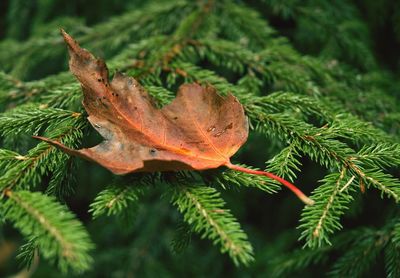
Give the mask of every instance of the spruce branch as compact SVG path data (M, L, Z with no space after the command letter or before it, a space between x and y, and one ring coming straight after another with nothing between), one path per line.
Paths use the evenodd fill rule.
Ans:
M294 119L287 114L272 114L260 113L256 114L249 110L249 117L254 121L255 130L265 134L277 136L284 140L288 139L298 145L302 152L318 163L328 168L332 167L339 168L342 161L354 154L354 151L345 144L340 141L335 139L337 133L332 132L332 129L328 129L324 126L320 128L317 128L303 121Z
M57 263L60 269L64 272L71 269L77 272L81 272L87 270L90 266L91 262L91 258L88 252L93 248L93 246L87 233L80 222L77 221L71 212L64 207L57 203L55 199L37 192L5 190L4 194L7 199L1 206L4 213L4 217L9 221L13 222L14 226L19 229L24 236L30 238L34 237L40 252L45 258Z
M277 258L272 259L269 263L271 268L271 277L287 277L294 273L298 273L303 270L313 265L320 265L326 263L327 259L327 254L330 250L329 246L316 249L297 249L293 252L281 255Z
M203 173L202 176L207 183L212 184L219 184L222 188L227 189L231 187L254 187L271 194L276 193L280 188L275 180L268 179L268 178L262 175L249 175L243 172L242 172L229 169L218 173L213 171L210 173ZM238 166L248 168L256 171L260 169L239 164Z
M71 196L75 191L73 187L76 181L76 177L74 174L77 168L75 163L74 158L69 157L64 160L53 170L51 178L45 191L46 195L54 195L57 199L62 200L66 197Z
M357 155L357 159L361 161L364 167L385 169L391 167L395 167L400 164L400 145L396 143L380 143L378 144L364 145L358 152Z
M63 124L63 121L69 121L69 124L75 124L74 121L76 122L80 121L81 114L76 112L69 111L55 108L46 108L29 104L27 105L23 105L9 111L0 115L0 136L4 137L9 136L14 136L21 133L37 135L45 126L47 128L50 123L55 126Z
M78 40L85 44L89 44L93 48L106 50L108 55L113 54L125 44L152 35L157 35L161 33L168 33L176 29L183 16L191 11L196 7L195 3L184 1L175 1L168 3L151 3L142 10L135 10L129 11L104 23L100 23L92 28L85 28L85 33L79 32ZM22 77L28 76L42 63L47 59L51 60L62 57L64 50L62 40L58 35L53 33L52 36L33 38L24 43L14 44L11 49L7 43L0 44L0 50L13 50L6 53L9 55L0 56L0 62L3 70L8 71L13 70L13 76ZM28 59L33 62L27 63ZM114 31L119 29L119 33Z
M0 149L0 173L3 174L6 169L10 168L17 163L22 159L24 159L24 157L17 153L9 150L4 149Z
M373 185L389 196L393 197L397 202L399 196L397 190L397 180L391 178L391 176L376 168L364 169L357 164L363 163L362 157L366 159L365 163L370 163L365 149L361 150L361 155L359 158L356 153L345 144L333 138L348 136L341 134L341 130L333 126L329 128L315 128L303 122L296 121L285 116L273 114L266 115L258 114L256 120L258 120L256 128L263 132L268 132L269 128L274 133L282 134L282 138L286 137L288 133L291 135L291 140L301 148L303 152L322 165L335 168L344 167L348 168L361 179L365 180L369 184ZM393 155L393 150L397 150L399 146L395 145L382 145L381 151L385 148L387 152L386 155ZM396 151L394 158L388 159L386 163L393 165L391 161L397 161ZM370 148L371 156L378 151L376 148ZM265 126L266 122L271 126Z
M70 98L72 98L75 96L70 96L66 93L73 91L71 86L76 88L76 84L74 84L73 79L67 72L48 77L38 80L28 82L16 81L15 86L7 90L2 93L3 98L0 97L0 105L5 102L11 108L17 105L22 105L31 102L38 103L38 105L42 104L46 104L49 106L53 106L46 103L47 94L52 95L54 92L54 95L62 95L66 98L64 101L68 102ZM57 107L60 108L65 108L63 107Z
M247 168L238 165L228 164L226 166L231 169L250 174L255 175L262 175L272 179L280 183L285 186L295 194L301 201L307 205L313 205L314 201L308 197L299 189L296 186L282 178L273 174L269 172L264 171L260 171Z
M267 45L268 41L275 32L267 23L266 21L261 18L260 14L253 9L241 4L230 1L220 1L219 5L217 6L221 12L220 25L221 23L221 36L233 41L240 43L255 49L259 49L264 47Z
M178 254L183 252L188 246L190 243L192 234L192 230L188 224L184 222L180 222L177 227L174 236L173 240L171 242L171 247L174 252Z
M35 256L38 256L38 247L36 242L35 237L32 237L24 244L20 247L19 252L16 258L20 260L21 264L29 269L30 269L33 264L34 264Z
M118 215L126 212L129 210L134 210L140 197L144 194L144 189L143 184L139 184L135 183L137 184L111 185L101 191L96 197L94 201L90 206L89 212L91 212L94 218L104 215L110 216L113 215Z
M364 192L365 186L377 188L384 195L400 201L400 185L395 173L400 163L400 151L398 143L400 113L396 95L400 88L395 75L377 68L372 49L369 31L353 3L342 1L336 3L263 0L267 8L262 14L255 10L263 4L228 1L151 1L91 27L83 26L83 20L70 19L36 23L51 15L45 12L39 21L34 20L31 36L27 41L3 40L0 44L0 109L7 112L0 114L0 134L3 144L0 154L0 188L8 206L25 212L23 218L9 217L14 224L34 218L46 233L28 231L23 235L29 240L21 253L28 264L36 248L47 250L49 259L63 262L47 242L48 237L64 248L50 226L50 221L64 221L58 234L69 231L63 208L60 219L55 218L52 206L59 206L52 197L17 190L35 187L50 178L46 192L61 197L71 192L68 183L74 175L72 160L45 143L40 143L25 154L21 149L31 142L22 135L35 135L44 132L70 146L76 146L82 137L86 122L80 114L71 111L80 111L81 89L69 73L64 72L33 81L24 81L65 70L61 67L46 67L47 61L62 61L65 52L54 26L65 25L88 48L98 50L109 62L110 68L119 69L138 79L156 100L158 107L167 104L174 96L175 88L183 82L195 82L212 85L222 94L233 93L244 106L251 123L251 131L264 134L273 145L283 146L268 162L267 170L293 181L302 169L301 158L305 156L325 167L329 173L313 192L314 206L306 206L301 216L300 227L306 246L316 247L331 242L335 245L289 253L276 262L273 274L282 275L326 262L330 251L340 255L330 274L335 277L363 275L383 250L385 267L388 277L397 277L399 272L400 226L396 223L380 229L358 229L332 236L334 232L341 229L340 219L347 210L358 187ZM201 172L162 174L162 183L172 186L172 201L184 215L184 220L191 225L180 226L175 247L180 250L187 244L193 231L220 245L223 252L228 252L236 264L248 264L252 259L252 248L236 219L224 207L224 202L216 189L197 184L218 185L225 189L239 187L254 187L269 193L275 193L280 187L266 177L249 175L244 172L261 174L265 172L236 165L238 172L230 169L220 169ZM109 215L119 216L131 212L143 193L141 189L160 180L139 180L116 183L100 191L91 207L92 216ZM133 250L116 246L109 253L123 259L128 251L137 265L143 255L155 261L149 250L150 241ZM284 30L289 39L279 35L264 18L265 14L271 19L290 23ZM157 238L153 223L139 232L145 234L143 242ZM29 21L26 17L18 25L6 24L12 37L18 37L17 27ZM63 268L86 269L70 258ZM20 14L18 7L23 1L11 1L13 10L10 15ZM7 150L10 142L22 143L16 151ZM152 223L157 221L166 208L160 206ZM294 48L306 49L313 56L304 56ZM170 271L160 263L156 270ZM50 216L39 224L42 215ZM362 72L355 70L349 64L359 68ZM182 178L178 185L173 181ZM391 201L388 206L398 205Z
M159 83L162 70L166 71L170 71L170 65L186 46L191 39L196 36L200 29L204 27L203 23L210 12L214 3L213 1L205 1L190 13L182 20L174 33L163 41L163 45L157 49L150 52L143 63L137 63L134 65L140 69L136 73L136 78L140 80L143 84L152 85Z
M56 170L58 167L62 167L63 161L69 159L66 155L60 152L56 151L54 147L45 143L39 143L38 145L29 151L27 155L18 155L14 157L18 162L13 163L11 167L6 169L6 171L0 178L0 188L2 189L15 187L32 188L39 184L43 176L50 171ZM65 126L61 126L47 134L52 137L64 142L66 145L75 146L82 136L82 130L86 124L85 122L72 120L72 122L64 122ZM68 124L76 124L71 126Z
M367 185L371 185L375 187L381 191L383 196L384 194L392 198L397 202L400 202L400 181L396 178L389 174L385 173L380 170L375 168L376 169L371 169L363 172L359 171L359 175L363 178Z
M193 231L200 234L204 238L209 238L215 244L220 245L221 251L223 253L227 252L236 265L241 264L248 265L253 259L253 249L247 239L247 235L242 230L239 224L229 210L224 208L225 203L218 192L214 188L197 185L198 186L190 185L178 185L173 188L171 203L172 202L184 216L184 221L191 225Z
M392 278L399 277L400 275L400 248L398 245L392 244L388 244L384 251L385 268L386 274L388 278Z
M304 208L302 213L299 227L302 231L300 239L305 239L306 241L305 245L311 247L320 247L325 243L330 244L329 237L334 231L342 228L339 220L348 207L348 204L353 200L352 193L354 192L354 188L350 184L346 186L346 190L341 191L341 190L350 178L347 173L346 168L343 168L340 173L333 173L328 175L322 180L323 184L314 190L311 196L315 202L314 206L307 206Z
M301 162L299 161L300 155L298 147L295 143L292 143L283 149L276 155L268 161L267 171L275 173L279 176L286 177L292 182L296 177L295 171L301 172L300 171Z
M399 248L400 246L400 222L397 218L397 222L394 224L393 231L393 243L397 245Z
M363 229L362 233L357 236L357 240L355 240L351 246L335 263L329 273L329 277L363 277L363 274L370 268L373 261L375 261L378 256L385 246L387 242L387 240L384 235L376 231L369 229Z

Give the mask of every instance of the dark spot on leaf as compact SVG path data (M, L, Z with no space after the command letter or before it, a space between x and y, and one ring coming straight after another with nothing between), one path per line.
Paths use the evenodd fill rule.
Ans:
M233 125L233 123L231 123L224 128L225 131L229 129L232 129Z
M175 116L173 119L176 120L179 118Z
M98 82L101 82L101 79L97 79Z
M150 151L149 151L152 156L155 156L156 154L156 150L154 149L150 149Z
M214 125L210 127L207 129L207 132L210 132L215 130L216 129Z

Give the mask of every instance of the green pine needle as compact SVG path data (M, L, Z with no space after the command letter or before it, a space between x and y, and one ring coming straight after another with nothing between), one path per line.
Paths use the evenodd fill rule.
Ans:
M201 235L202 238L207 238L213 241L215 245L220 245L222 254L227 252L232 259L237 265L242 264L247 265L253 261L253 249L251 245L248 241L247 236L242 230L239 224L229 210L224 208L225 203L218 192L214 188L202 186L195 186L190 185L186 186L178 186L174 187L171 201L183 215L184 221L191 225L193 231Z
M35 242L39 250L40 255L56 263L63 272L67 272L70 269L77 272L83 272L91 267L92 259L89 253L93 246L88 234L83 226L67 208L61 205L52 197L44 195L38 192L20 191L6 191L7 200L1 206L4 213L4 218L9 221L26 237L30 238L35 237Z

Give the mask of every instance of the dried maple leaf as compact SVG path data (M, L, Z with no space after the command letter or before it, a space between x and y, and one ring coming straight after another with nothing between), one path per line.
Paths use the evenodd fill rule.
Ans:
M78 150L71 149L58 142L40 137L36 137L61 149L67 153L81 157L96 162L116 174L125 174L133 172L143 172L177 170L202 170L216 168L223 165L236 170L253 174L264 175L277 180L291 189L305 202L309 204L313 202L293 185L286 181L270 173L248 169L232 164L229 158L244 144L248 136L248 122L241 104L232 94L222 98L212 87L204 87L197 84L185 84L180 87L176 97L172 102L161 109L157 109L149 95L134 78L115 73L113 80L109 82L107 67L103 61L94 57L90 52L81 48L75 40L62 30L63 37L68 46L70 57L69 65L71 71L81 83L84 95L83 104L89 116L88 120L105 140L95 147Z

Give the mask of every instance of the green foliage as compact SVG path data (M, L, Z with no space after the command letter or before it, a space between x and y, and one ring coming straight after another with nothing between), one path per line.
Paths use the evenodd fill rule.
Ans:
M91 211L94 218L96 218L104 214L108 216L112 215L116 215L128 212L133 210L143 192L143 185L139 184L131 184L122 186L114 185L110 186L99 193L94 201L91 205Z
M244 186L245 187L254 187L268 193L274 193L281 188L269 179L263 176L255 176L244 173L231 170L227 170L219 173L212 173L212 175L205 175L205 180L209 179L208 183L212 184L216 184L220 185L224 189ZM255 170L259 170L259 169L252 167L245 166L248 168ZM239 166L244 166L243 164Z
M300 272L310 266L313 265L326 263L327 258L326 254L328 250L325 246L325 248L315 249L298 249L293 252L289 254L285 254L273 259L270 263L271 267L271 277L288 277L292 273Z
M14 136L20 133L23 133L36 135L45 127L49 126L49 124L58 125L62 125L63 121L67 120L71 121L71 118L80 116L79 113L77 114L70 111L66 111L61 109L48 109L30 105L23 105L2 114L0 118L0 122L1 136L3 137ZM73 124L72 122L67 124Z
M249 264L253 259L253 249L247 240L247 236L242 230L239 224L228 209L224 208L225 203L218 192L212 188L199 185L190 185L186 186L177 186L174 190L172 198L173 204L177 206L179 211L183 214L184 221L191 225L194 232L201 234L202 238L209 238L216 244L221 245L221 252L227 252L236 264Z
M381 239L379 234L375 234L373 230L363 229L360 233L358 237L357 242L351 246L348 251L344 252L344 255L337 260L333 266L329 276L334 277L360 277L370 268L372 264L380 254L384 245L384 240Z
M255 1L96 1L96 7L79 1L34 1L6 0L0 7L0 172L1 214L6 221L0 228L6 239L9 222L19 231L26 242L20 249L18 256L24 265L34 267L39 256L55 264L68 275L90 269L89 276L112 275L104 266L115 269L114 277L135 275L140 276L204 276L200 269L207 269L207 275L240 277L255 276L290 277L293 273L320 274L324 272L333 277L362 277L372 268L378 268L389 277L398 277L400 272L400 225L398 221L400 146L400 123L398 67L399 56L390 49L398 49L400 5L388 2L360 1L271 0ZM31 135L41 135L55 139L72 148L92 146L100 140L88 126L87 116L81 104L81 86L67 70L67 52L58 31L59 26L65 28L83 46L106 60L112 76L117 70L134 77L147 89L159 107L168 104L181 83L194 82L214 86L221 95L234 94L243 104L250 123L250 139L232 160L265 169L300 185L316 203L305 207L301 213L297 202L286 198L279 185L266 178L225 169L216 169L200 172L136 173L116 179L91 164L79 162L49 145L32 139ZM208 239L237 266L243 264L246 268L232 268L231 263L209 246L205 254L198 237ZM38 274L59 275L39 260ZM87 230L98 246L91 259L89 252L92 246ZM166 195L184 219L167 206ZM76 18L75 10L82 10L81 17ZM78 211L79 221L70 211ZM302 248L294 241L300 237ZM381 215L370 218L377 210ZM123 219L123 226L114 224Z
M5 172L0 178L0 188L4 189L12 187L23 188L35 188L41 182L43 177L48 173L63 168L64 163L69 158L66 155L55 151L53 147L45 143L39 143L38 145L28 151L27 155L22 155L18 154L12 157L9 156L9 152L4 152L5 157L2 159L10 159L10 167L7 167ZM74 147L83 135L82 130L86 123L82 122L82 119L73 119L57 124L57 128L47 133L50 137L58 139L67 145ZM24 123L27 129L31 126L29 121ZM20 132L19 126L16 131L16 133ZM61 170L64 175L69 173ZM54 128L53 122L49 127Z
M328 237L333 232L342 228L342 227L339 221L341 215L343 215L349 204L352 200L351 191L355 191L350 187L354 177L348 177L344 170L340 173L335 173L326 176L322 182L323 184L316 189L311 196L316 203L312 206L307 206L303 211L299 228L303 229L302 238L306 238L306 244L311 247L318 247L322 246L324 242L330 243Z
M400 257L400 250L398 246L393 245L389 245L385 250L384 257L385 255L385 267L387 275L387 277L398 277L400 274L400 263L399 265Z
M397 218L381 228L368 228L364 227L341 233L334 240L331 246L326 246L316 249L303 248L297 249L292 253L284 253L268 263L272 269L271 273L273 277L289 277L296 273L300 273L313 265L323 265L329 267L328 277L366 277L371 269L376 264L375 261L380 257L384 260L386 277L396 277L400 264L398 260L398 246L394 243L389 234L393 232ZM343 254L337 258L337 253Z
M58 203L55 199L37 192L22 191L16 192L6 191L7 201L2 204L2 209L5 219L12 222L20 230L22 234L28 237L34 237L33 241L45 258L56 261L60 269L65 272L69 269L76 271L83 271L89 268L91 262L91 258L88 253L93 247L88 235L81 223L75 219L72 213ZM26 247L24 252L28 251Z

